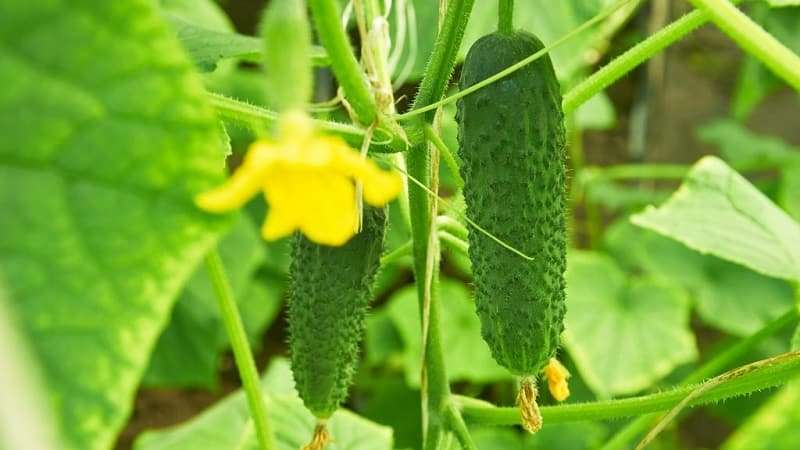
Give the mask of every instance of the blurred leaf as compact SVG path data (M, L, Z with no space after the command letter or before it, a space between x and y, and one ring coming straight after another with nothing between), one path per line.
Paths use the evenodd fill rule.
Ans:
M402 448L417 449L422 448L422 431L420 425L422 421L421 415L420 392L409 388L402 376L385 376L375 377L369 373L370 381L366 384L370 387L363 404L359 408L364 417L379 423L389 426L394 430L395 448ZM363 387L362 383L357 383L359 387Z
M675 241L649 230L634 226L626 219L621 219L606 230L605 247L628 271L643 272L649 275L683 287L689 291L695 301L698 312L705 322L735 335L748 335L755 332L772 319L784 313L794 303L790 284L786 281L764 276L742 266L725 261L710 255L702 255Z
M402 46L402 50L395 58L392 65L392 80L404 82L413 82L421 79L434 45L438 26L438 10L439 2L427 0L392 1L393 8L389 16L390 29L393 52ZM405 12L400 10L405 4Z
M791 6L800 5L800 0L764 0L772 7L780 7Z
M800 163L800 150L775 137L759 135L751 132L741 123L733 120L725 119L714 121L698 129L698 134L701 140L717 147L724 160L733 166L738 167L758 168L781 167L787 164Z
M175 307L169 324L158 340L143 382L152 386L194 387L212 389L218 386L218 362L227 341L224 331L215 292L206 273L205 266L201 265L191 277ZM264 255L260 243L261 239L247 217L239 216L236 226L220 241L219 251L236 299L242 305L242 296L259 264L263 261Z
M759 450L792 449L800 448L800 410L797 406L800 401L800 384L795 382L785 387L774 395L772 399L759 408L722 446L722 450Z
M486 344L481 338L480 325L470 293L463 284L442 278L440 285L440 315L442 323L442 347L446 349L444 357L450 381L465 380L481 383L510 379L511 375L494 361ZM405 369L407 383L414 388L419 386L421 347L420 323L416 292L414 286L409 286L394 293L385 307L397 328L404 343Z
M470 430L476 448L483 450L529 450L552 449L587 450L595 449L600 447L606 434L604 427L595 423L582 422L578 423L553 424L546 425L538 432L534 434L523 433L515 429L503 428L478 428Z
M565 342L571 356L585 381L598 395L627 394L642 390L669 373L677 366L694 360L697 355L693 336L689 328L689 302L681 290L652 278L628 278L609 256L594 252L576 251L569 255L567 274L567 313L565 321Z
M582 129L587 129L604 130L612 128L616 123L616 114L613 104L603 90L578 107L575 118L578 126Z
M161 11L170 14L174 15L188 22L210 30L225 32L234 32L234 26L221 6L217 4L214 0L156 0L160 5Z
M732 115L740 120L746 118L767 95L777 88L784 85L782 81L753 57L748 55L744 61L740 73L731 108ZM779 41L796 53L800 53L800 29L797 25L800 21L800 7L786 7L775 9L770 9L766 3L756 2L750 6L749 13L754 20ZM800 4L797 0L766 0L774 6L787 6Z
M230 32L223 32L207 29L193 24L175 15L169 14L164 14L165 18L176 32L176 36L193 60L200 72L210 72L215 70L219 60L229 58L238 58L248 61L257 62L261 59L262 43L259 38L245 36Z
M781 207L797 221L800 221L800 163L796 163L783 168L782 173L782 177L777 200Z
M669 193L663 190L657 190L649 189L639 186L631 186L623 184L599 176L592 178L588 178L584 188L587 199L594 203L603 205L607 209L612 212L638 210L647 205L663 201L668 198Z
M800 325L799 323L793 334L791 342L791 350L793 351L800 350Z
M515 3L514 23L516 27L533 33L547 45L551 44L566 35L613 3L613 0L563 0L555 2L550 0L529 0ZM550 54L558 76L562 81L569 79L583 68L592 64L591 59L586 56L594 51L601 38L606 37L609 30L603 29L609 19L575 36L556 49ZM495 31L497 27L497 1L476 1L464 37L460 51L462 59L471 45L480 37ZM620 10L623 16L631 14L638 5L634 3Z
M632 222L677 240L696 250L741 264L766 275L793 280L800 280L800 226L746 180L716 157L704 157L692 169L682 185L670 199L659 208L650 207L643 212L632 217Z
M368 315L367 320L365 340L365 355L367 362L371 365L378 365L393 357L403 355L404 347L402 338L387 309L383 308L376 313Z
M257 448L249 417L247 403L243 392L237 391L186 423L161 430L144 432L134 443L134 450L228 450L238 448ZM268 405L268 415L277 443L277 450L296 450L310 441L316 421L312 414L308 412L295 392L287 390L293 384L288 362L279 358L272 363L262 378L262 392ZM327 423L335 443L325 447L330 449L365 450L392 450L392 430L364 419L349 411L342 409L335 413Z
M53 0L22 2L0 2L0 84L0 127L5 137L0 149L0 208L13 214L0 214L0 260L23 325L31 339L51 391L52 405L66 435L68 449L109 449L130 412L136 388L180 289L202 258L228 226L230 217L203 213L194 207L193 196L223 181L218 122L189 61L147 0L121 0L110 2Z

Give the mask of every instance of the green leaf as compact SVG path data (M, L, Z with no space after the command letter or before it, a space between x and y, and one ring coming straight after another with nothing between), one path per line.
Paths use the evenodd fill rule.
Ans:
M783 209L793 217L796 221L800 221L800 162L786 167L782 171L781 184L778 191L777 200Z
M465 380L476 382L489 382L510 379L511 375L494 361L486 344L481 338L480 325L470 293L463 284L450 280L443 279L440 284L440 305L442 320L445 325L442 329L442 346L446 349L444 357L450 381ZM421 351L420 323L416 292L412 285L397 291L390 299L385 307L401 336L405 349L405 357L404 366L407 383L414 388L419 386Z
M214 389L218 387L218 365L222 351L228 347L216 295L205 268L201 264L186 285L183 293L175 306L169 324L160 337L155 348L143 383L151 386L192 387ZM247 217L240 215L235 226L219 243L219 251L235 296L241 307L247 304L242 297L251 283L251 279L264 257L260 237Z
M631 273L643 273L686 288L695 302L699 314L705 322L735 335L748 335L754 333L772 319L784 313L793 303L791 285L786 281L764 276L737 264L730 263L710 255L701 255L680 243L649 230L634 226L626 219L620 219L607 230L604 239L606 249Z
M650 207L643 212L632 217L633 223L677 240L698 251L711 254L745 266L765 275L792 280L800 280L800 226L746 180L716 157L704 157L692 169L677 192L660 208Z
M604 130L612 128L616 122L616 115L614 106L609 97L604 92L600 92L578 107L575 113L575 118L577 125L582 129L587 129Z
M134 443L134 450L222 450L256 448L255 436L249 423L249 415L243 391L237 391L186 423L162 430L145 432ZM316 421L312 414L308 412L294 390L288 360L278 359L273 361L262 379L262 391L267 407L270 423L277 441L277 450L296 450L310 441ZM347 410L340 410L335 413L327 423L335 443L325 448L355 450L392 450L392 430L364 419Z
M0 129L5 137L0 150L0 209L14 214L0 214L0 261L24 328L33 343L51 390L52 404L65 432L69 448L108 449L129 414L134 393L156 338L164 325L180 287L229 223L229 217L203 214L194 207L193 196L223 181L218 123L186 56L145 0L110 1L34 1L0 3L0 83Z
M700 128L697 133L701 140L717 147L724 160L735 167L762 168L782 167L787 164L800 163L800 150L775 137L759 135L751 132L741 123L733 120L725 119L714 121Z
M764 0L772 7L776 7L795 6L800 5L800 0Z
M522 434L515 430L505 428L478 428L470 430L476 449L528 450L553 449L587 450L600 448L606 433L603 427L595 423L582 422L578 423L552 424L544 426L541 430L534 434Z
M4 278L0 275L0 354L3 360L3 367L0 373L0 434L0 449L26 449L55 450L64 448L55 420L47 401L46 390L30 344L21 332L16 315L7 292Z
M179 17L183 20L209 30L224 32L233 32L235 29L233 24L221 6L217 4L214 0L156 0L160 5L161 12Z
M602 396L633 393L642 390L669 373L678 365L693 361L697 356L693 336L689 328L689 301L680 289L648 277L630 278L607 256L594 252L576 251L569 255L567 274L567 313L565 321L565 344L583 378L592 390Z
M211 30L193 24L175 15L166 13L164 17L175 30L176 36L194 61L199 71L204 72L210 72L216 70L218 60L229 58L237 58L247 61L257 62L261 59L262 45L261 40L255 37L245 36L230 32L223 32Z
M800 410L797 406L800 401L800 384L796 382L785 387L759 409L741 426L737 429L721 448L725 450L763 450L800 448Z

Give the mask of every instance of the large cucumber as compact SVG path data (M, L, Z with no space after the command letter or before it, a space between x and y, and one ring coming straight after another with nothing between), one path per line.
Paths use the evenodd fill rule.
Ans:
M288 311L291 363L297 389L307 408L319 419L326 419L335 412L346 397L358 361L359 345L363 332L371 289L376 275L383 246L386 217L384 209L364 206L363 229L342 247L331 247L314 243L298 233L295 238L293 249L293 259L290 271L291 281Z
M529 65L461 99L458 104L459 141L467 216L476 224L533 259L528 260L504 248L487 235L471 226L469 234L469 251L475 282L477 312L481 320L483 336L497 362L516 375L530 378L538 374L556 352L562 331L565 311L566 222L565 173L565 134L560 89L550 58L545 55ZM470 48L461 73L460 88L464 90L544 48L542 42L528 33L516 32L512 34L496 33L482 37Z

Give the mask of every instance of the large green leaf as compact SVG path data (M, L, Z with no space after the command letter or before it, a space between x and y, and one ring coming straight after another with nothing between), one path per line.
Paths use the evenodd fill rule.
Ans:
M694 360L697 354L692 333L689 329L689 302L681 290L652 278L630 278L607 256L596 252L576 251L569 256L567 275L567 313L565 321L565 344L586 383L601 396L632 393L646 388L681 364Z
M643 212L632 217L633 223L645 227L682 242L692 248L748 267L765 275L792 280L800 280L800 226L740 175L716 157L705 157L694 166L677 192L660 208L650 207Z
M243 392L236 392L188 422L171 428L144 433L134 444L134 450L211 450L256 449L255 435L250 422L246 399ZM306 409L294 390L288 361L279 358L272 363L262 379L262 391L267 406L270 424L277 442L277 450L295 450L310 442L316 420ZM328 426L335 443L325 447L330 449L365 450L390 450L392 446L392 430L369 421L346 410L340 410L331 417Z
M223 181L218 124L186 57L146 0L90 1L33 0L0 3L0 129L5 136L0 147L0 210L0 260L21 320L35 347L49 385L53 404L71 448L108 449L129 413L134 392L179 288L230 220L203 214L193 206L192 196Z
M631 273L642 272L687 289L695 302L697 311L704 321L730 333L740 335L748 335L755 332L772 319L782 314L793 305L792 287L788 282L759 274L745 267L725 261L711 255L701 255L680 243L649 230L632 225L626 217L609 227L604 237L605 248Z
M705 125L698 130L698 135L700 139L717 147L725 161L735 167L760 168L782 167L788 164L800 163L800 149L790 145L777 137L760 135L754 133L749 130L741 123L733 120L725 119L714 121Z
M733 434L721 448L725 450L758 450L791 449L800 448L800 410L797 406L800 401L800 383L794 383L785 387L762 406L740 427Z
M205 269L202 265L195 272L187 284L172 313L169 324L158 340L143 383L154 386L177 386L213 389L218 386L218 365L222 351L227 343L216 295ZM265 316L272 317L280 303L282 291L280 283L275 290L249 299L244 296L254 283L253 276L264 257L261 239L248 217L240 215L234 228L220 241L219 251L240 310L257 303L259 309L242 316L250 320ZM267 299L267 305L262 301L254 303L252 299Z
M481 338L480 325L470 293L463 284L443 278L440 284L440 293L442 329L442 346L446 349L444 357L450 381L465 380L476 382L488 382L510 379L510 373L494 361L486 344ZM416 292L412 286L401 289L393 295L386 306L386 312L394 323L404 344L404 367L407 383L415 388L419 385L421 354L421 341L419 311L417 304Z

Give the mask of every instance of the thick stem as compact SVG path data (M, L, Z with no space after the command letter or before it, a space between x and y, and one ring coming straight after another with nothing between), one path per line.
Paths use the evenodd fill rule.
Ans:
M332 68L337 80L344 91L347 100L353 109L360 123L367 125L372 124L377 118L375 101L359 64L354 55L347 36L341 22L341 12L338 0L308 0L318 35L330 58Z
M701 381L720 372L731 365L764 339L775 334L798 320L798 310L792 307L789 311L767 324L757 332L729 347L708 361L680 382L680 386L684 386ZM654 414L648 414L634 420L619 431L603 446L601 450L621 450L627 447L629 442L646 432L652 425L658 416Z
M785 46L727 0L689 0L697 9L708 13L715 24L741 47L763 63L797 91L800 92L800 57Z
M543 422L550 424L583 421L606 420L639 415L669 410L695 391L699 386L693 385L673 389L665 392L637 397L597 402L572 404L541 408ZM743 395L784 384L800 375L800 350L758 362L763 366L742 374L714 387L690 402L688 406L693 406L715 402ZM457 397L457 401L461 404L462 415L467 423L490 426L517 425L519 420L519 409L510 407L496 407L471 398Z
M209 277L216 294L224 324L231 346L237 368L245 391L248 404L255 427L258 440L261 450L272 450L277 448L274 438L270 429L263 397L261 393L257 370L242 321L218 251L214 249L207 254L205 262Z
M513 25L513 18L514 0L499 0L498 17L498 32L505 34L512 34L514 30Z
M668 25L633 47L581 82L564 95L563 108L565 114L576 110L579 106L645 61L655 54L679 40L708 21L710 17L705 11L693 11ZM732 0L733 3L738 3L743 0Z
M426 323L423 369L425 384L423 404L425 438L424 449L434 449L441 438L443 427L442 414L450 394L443 355L439 325L438 303L433 295L438 270L430 266L432 260L438 262L438 258L431 254L431 237L437 238L436 234L431 235L431 228L435 229L435 206L425 188L409 183L409 209L411 213L411 228L414 250L414 272L421 312ZM441 98L447 85L474 0L450 0L449 5L417 96L414 105L424 106ZM407 152L407 168L409 176L417 180L424 186L436 193L432 165L438 168L438 161L434 161L426 143L415 145Z

